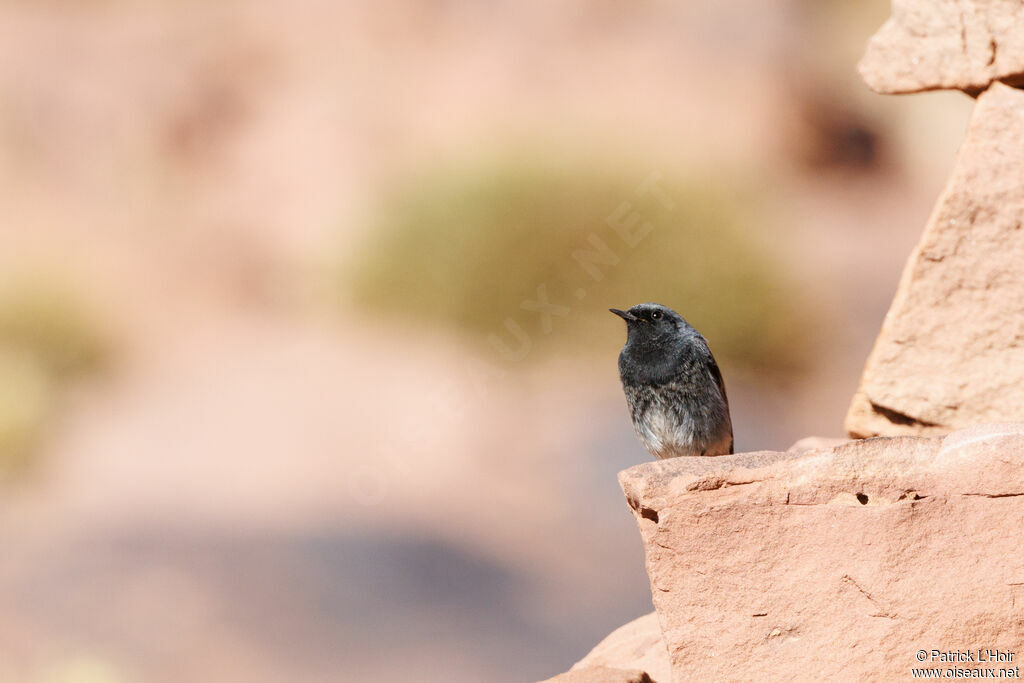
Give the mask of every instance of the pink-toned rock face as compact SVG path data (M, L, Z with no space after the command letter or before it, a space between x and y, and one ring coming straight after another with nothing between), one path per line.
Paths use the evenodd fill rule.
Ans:
M1024 419L1024 92L997 83L979 97L955 169L906 268L863 375L846 420L846 429L854 437L908 433L940 433L978 423Z
M656 613L651 613L634 620L617 629L603 640L585 657L572 667L573 672L584 671L599 666L630 670L639 670L645 672L656 683L671 683L670 667L667 652Z
M893 0L891 17L873 37L859 66L860 73L869 87L880 93L907 93L938 89L961 89L975 94L998 80L1015 81L1024 73L1024 3L1013 0Z
M620 473L620 482L641 530L654 602L676 680L904 680L915 667L948 668L935 652L993 650L1014 653L1014 661L995 664L959 663L960 668L1017 666L1024 652L1024 423L973 428L942 437L879 438L801 454L748 454L707 459L681 458L636 466Z

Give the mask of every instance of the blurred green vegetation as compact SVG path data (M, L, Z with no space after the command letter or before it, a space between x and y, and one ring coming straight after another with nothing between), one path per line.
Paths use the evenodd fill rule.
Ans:
M0 289L0 477L28 465L48 422L55 415L62 390L73 380L100 368L107 356L106 347L93 323L69 288L35 277Z
M707 337L720 361L736 366L780 375L801 370L807 363L811 335L805 333L815 314L812 301L799 290L765 242L775 222L767 199L708 178L686 179L657 176L624 163L559 162L539 163L515 154L434 173L400 186L384 202L369 240L342 283L366 309L439 322L469 331L484 340L493 332L514 348L516 341L503 324L512 317L532 338L531 358L553 351L606 349L624 340L622 322L606 312L609 307L622 308L652 300L674 307ZM540 315L520 307L524 300L538 301L537 286L544 284L550 302L569 308L568 315L553 315L550 335L543 332ZM634 247L611 226L618 221L636 221L626 232L635 236L646 222L653 227ZM613 253L618 263L580 262L580 250L603 251L596 237Z

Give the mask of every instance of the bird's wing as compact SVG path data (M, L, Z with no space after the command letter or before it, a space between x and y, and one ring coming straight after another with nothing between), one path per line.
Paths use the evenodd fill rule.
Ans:
M707 367L710 374L716 383L726 407L727 415L729 411L729 404L723 378L720 370L713 356L709 352L707 362ZM733 454L734 450L733 437L731 423L731 417L730 415L729 454Z
M707 367L711 377L715 380L723 400L728 408L728 400L723 378L720 370L716 362L713 357L709 355L707 361Z

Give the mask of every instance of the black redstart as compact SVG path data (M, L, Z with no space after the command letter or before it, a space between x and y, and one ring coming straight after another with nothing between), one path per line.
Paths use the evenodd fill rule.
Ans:
M729 406L721 373L704 337L674 311L660 304L643 303L624 311L609 309L627 323L627 340L619 356L619 371L635 432L648 451L657 458L684 456L713 456L733 453L733 436Z

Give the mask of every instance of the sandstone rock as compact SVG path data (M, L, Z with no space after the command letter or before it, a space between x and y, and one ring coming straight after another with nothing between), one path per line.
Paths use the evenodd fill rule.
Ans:
M893 0L891 17L871 39L859 67L860 73L870 88L881 93L905 93L939 89L962 89L974 95L998 80L1017 83L1024 72L1024 5L1017 0Z
M575 669L546 680L542 683L654 683L647 674L642 671L618 669L598 666L577 670Z
M899 287L867 364L846 420L847 431L854 437L908 433L940 433L978 423L1024 419L1024 161L1024 92L997 83L979 97L954 171L903 274Z
M807 451L816 450L830 449L843 444L849 442L849 439L834 437L811 436L800 439L786 450L803 453Z
M628 623L614 631L597 645L589 654L572 667L571 672L599 666L646 672L655 683L671 683L671 675L667 651L663 640L657 614L653 612Z
M916 660L917 651L992 648L1024 654L1024 423L979 427L940 437L883 437L801 454L763 454L668 460L644 464L623 471L618 477L642 534L653 597L675 680L909 680L911 667L949 665Z

